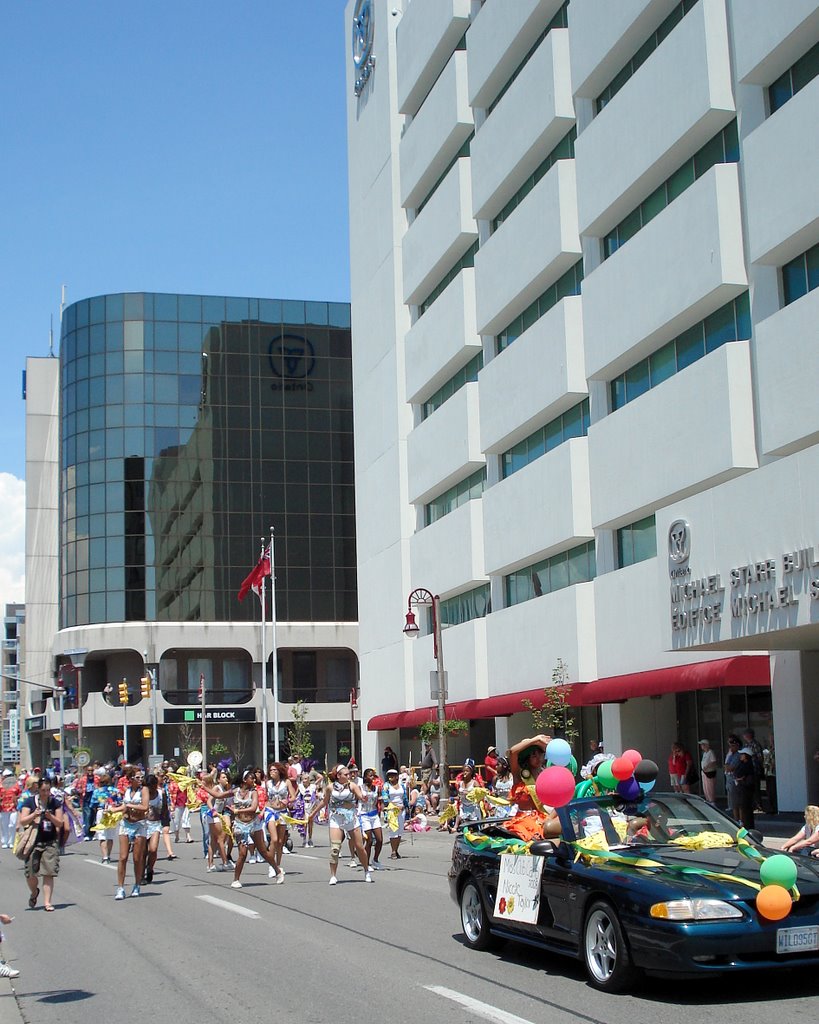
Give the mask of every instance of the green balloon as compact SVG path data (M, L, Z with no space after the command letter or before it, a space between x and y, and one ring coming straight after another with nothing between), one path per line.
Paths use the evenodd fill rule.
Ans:
M603 788L609 790L613 790L616 788L618 781L612 773L611 767L612 761L608 760L601 763L598 767L595 777Z
M760 877L764 885L777 884L788 890L795 885L797 877L797 865L789 856L782 854L775 854L765 859L760 867Z
M593 780L589 779L588 780L584 780L577 784L575 791L575 798L577 799L585 797L588 795L594 795L594 784Z
M568 767L574 776L577 776L578 770L578 764L576 758L572 754L569 766Z

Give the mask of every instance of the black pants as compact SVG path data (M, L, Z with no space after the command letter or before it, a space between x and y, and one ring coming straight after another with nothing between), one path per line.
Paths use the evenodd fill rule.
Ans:
M750 830L755 828L754 808L755 804L755 787L752 782L750 785L740 783L738 786L740 821L746 829Z

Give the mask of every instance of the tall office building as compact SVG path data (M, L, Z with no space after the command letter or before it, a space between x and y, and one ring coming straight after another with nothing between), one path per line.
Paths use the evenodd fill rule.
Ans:
M348 57L348 124L363 717L371 730L367 754L389 742L406 757L418 748L417 725L431 717L432 636L406 644L401 632L409 594L420 587L440 596L450 713L471 723L454 759L531 734L522 699L537 700L562 662L586 738L600 725L609 750L635 746L664 765L670 744L679 737L693 753L704 736L721 757L727 733L752 727L767 750L767 802L795 810L819 792L812 752L819 746L819 725L808 709L819 684L819 531L817 527L819 255L819 8L814 0L775 4L754 0L403 0L351 0L352 47Z
M274 751L272 687L278 686L282 750L296 700L308 702L315 757L322 761L353 745L350 706L358 684L355 529L349 306L334 303L130 292L75 302L64 311L59 360L29 360L27 374L31 479L52 482L34 497L27 547L30 586L43 592L30 608L30 630L47 641L32 646L29 679L48 685L58 676L65 688L63 748L87 747L95 758L113 757L127 737L129 758L147 757L155 745L168 758L200 744L200 685L204 684L208 748L257 764L262 746L262 654L267 662L270 757ZM32 760L45 761L60 748L57 700L31 691L27 728ZM252 593L241 603L236 594L274 529L275 610L268 599L266 636L261 638L261 603ZM60 574L38 579L35 558L56 554ZM154 671L156 696L143 697L141 679ZM123 679L129 696L125 710L119 698ZM150 731L155 698L157 733Z
M5 606L4 627L0 652L0 709L2 713L2 762L4 767L20 763L20 724L19 689L20 650L25 627L25 605L12 603Z

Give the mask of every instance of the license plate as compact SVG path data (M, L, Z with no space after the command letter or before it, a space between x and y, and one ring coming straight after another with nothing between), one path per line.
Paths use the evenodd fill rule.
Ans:
M777 941L776 952L780 954L819 950L819 925L777 929Z

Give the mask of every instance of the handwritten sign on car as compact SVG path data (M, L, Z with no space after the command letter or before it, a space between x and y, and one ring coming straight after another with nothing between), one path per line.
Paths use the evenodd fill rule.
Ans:
M533 924L537 923L540 903L540 882L545 858L541 856L524 856L505 854L500 857L500 876L493 914L496 920L511 920Z

